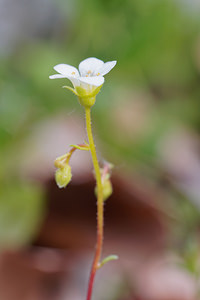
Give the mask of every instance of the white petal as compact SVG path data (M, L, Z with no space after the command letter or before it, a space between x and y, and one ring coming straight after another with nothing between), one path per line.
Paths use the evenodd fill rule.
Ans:
M49 76L50 79L65 78L69 79L72 83L74 87L79 86L80 84L79 78L78 78L71 76L67 76L59 74L57 74Z
M104 82L104 77L100 76L95 76L91 77L81 77L79 78L80 82L82 82L90 85L97 86L97 87L102 85Z
M115 64L116 66L117 61L111 61L104 63L104 64L101 68L97 70L97 73L100 73L101 76L103 76L109 72L110 72L113 67L114 69Z
M95 75L97 70L101 68L102 67L104 63L103 61L93 57L89 58L88 58L82 61L79 65L79 70L82 77L83 75L83 77L87 75L88 74Z
M59 73L66 76L72 76L79 77L79 73L77 69L75 67L65 64L59 64L55 66L54 65L54 70L55 70Z
M66 78L66 76L60 74L57 74L49 76L50 79L62 78Z

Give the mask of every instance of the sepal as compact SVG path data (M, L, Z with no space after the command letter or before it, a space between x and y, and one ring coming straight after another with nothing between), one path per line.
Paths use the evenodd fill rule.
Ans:
M61 168L65 166L66 162L69 160L70 156L70 152L69 152L65 154L56 158L54 162L54 166L57 168Z
M63 86L63 88L67 89L72 92L77 96L78 96L77 91L73 88L69 86Z
M80 86L77 86L76 89L77 94L80 104L85 107L92 107L95 103L96 99L96 95L99 93L102 86L102 85L94 88L88 92L88 90Z

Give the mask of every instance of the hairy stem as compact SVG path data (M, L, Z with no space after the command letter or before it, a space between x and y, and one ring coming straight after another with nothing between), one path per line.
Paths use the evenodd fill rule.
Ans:
M100 261L103 243L103 234L104 214L103 193L102 186L100 169L97 157L96 150L93 137L91 123L91 109L87 107L85 108L86 124L87 132L90 149L91 154L94 168L97 186L97 233L96 248L91 270L90 275L86 300L91 300L92 292L96 273Z

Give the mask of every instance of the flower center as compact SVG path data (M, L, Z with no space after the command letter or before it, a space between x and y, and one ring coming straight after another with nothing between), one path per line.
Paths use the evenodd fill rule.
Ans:
M93 71L89 70L88 69L86 77L91 77L92 76L92 72Z
M98 76L101 74L99 73L94 74L91 70L90 70L88 70L87 73L86 77Z

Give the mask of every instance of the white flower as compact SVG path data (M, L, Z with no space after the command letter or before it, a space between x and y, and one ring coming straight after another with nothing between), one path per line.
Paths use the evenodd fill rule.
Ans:
M54 70L58 72L60 74L57 74L49 76L50 79L63 78L68 78L72 83L76 92L79 94L80 90L86 94L88 95L93 93L98 87L101 87L104 82L104 78L103 76L109 72L116 64L116 61L111 61L104 63L103 61L93 57L83 60L79 65L79 70L78 70L74 67L67 64L59 64L55 66L54 65Z

